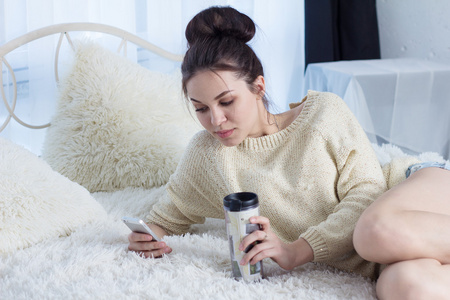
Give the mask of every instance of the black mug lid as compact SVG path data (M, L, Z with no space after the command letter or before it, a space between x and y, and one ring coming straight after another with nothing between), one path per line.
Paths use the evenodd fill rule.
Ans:
M251 209L258 206L259 203L257 194L250 192L239 192L237 193L229 194L223 199L223 203L225 207L229 209L231 211L238 211Z

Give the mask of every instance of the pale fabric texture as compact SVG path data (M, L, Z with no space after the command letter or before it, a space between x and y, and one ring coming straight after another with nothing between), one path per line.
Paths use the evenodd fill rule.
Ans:
M172 253L160 259L144 259L127 250L127 236L130 230L119 220L123 216L136 216L144 218L155 201L165 193L164 187L150 189L131 188L110 193L94 193L93 197L104 206L109 216L104 220L77 228L67 237L52 238L24 249L0 257L0 299L45 299L49 298L62 299L70 298L77 299L197 299L294 299L312 300L317 299L337 300L342 299L355 299L376 300L374 283L358 275L339 271L321 264L307 264L290 271L284 271L274 262L268 259L264 260L264 269L267 279L255 284L249 284L236 281L232 276L229 251L224 220L214 219L207 219L205 224L192 226L189 234L182 236L169 236L164 239L173 249ZM379 161L385 165L395 158L404 155L398 148L390 145L381 147L373 145ZM429 153L419 157L423 161L437 160L436 154Z
M406 171L408 167L421 161L415 157L411 156L406 156L394 160L390 163L384 166L382 170L383 170L383 174L386 179L387 184L389 190L390 189L401 182L406 179Z
M60 91L56 112L53 117L44 142L43 157L55 170L87 188L90 192L101 191L112 191L129 187L151 187L163 185L174 171L183 151L191 137L200 127L188 111L181 93L181 76L179 71L170 75L148 70L95 44L86 42L78 44L73 68L61 82Z
M0 299L162 299L166 300L177 299L189 300L208 299L302 299L306 300L319 299L335 300L344 299L355 299L376 300L373 282L356 275L337 271L323 265L308 264L289 272L281 269L276 263L265 259L264 268L267 279L255 284L249 284L237 281L232 277L230 257L224 220L208 219L205 224L192 226L191 233L183 236L169 236L164 239L173 250L171 254L159 259L143 259L133 252L127 251L129 229L119 220L123 216L143 216L163 191L163 187L150 189L131 188L111 193L96 193L92 195L107 209L108 218L99 224L86 226L77 230L71 236L52 239L9 255L0 259Z
M381 168L368 139L352 114L341 99L334 94L309 91L302 112L292 124L280 132L258 138L248 138L236 147L225 147L208 133L204 131L195 136L182 159L177 170L167 185L168 192L152 210L148 218L150 222L157 224L173 234L187 233L191 224L204 222L205 217L223 218L222 198L230 193L244 191L257 193L260 200L260 213L271 220L272 229L284 242L291 242L301 237L305 238L314 250L314 262L322 262L346 271L353 271L366 276L376 276L378 266L362 260L353 249L352 236L354 226L363 210L387 189Z
M54 171L41 159L24 148L0 137L0 254L10 253L18 249L24 248L51 238L68 235L79 226L95 220L103 221L106 217L106 213L102 206L93 198L86 189Z

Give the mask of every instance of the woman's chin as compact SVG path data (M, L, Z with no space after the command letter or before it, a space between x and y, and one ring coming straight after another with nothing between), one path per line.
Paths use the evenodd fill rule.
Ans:
M227 147L231 147L239 145L243 140L235 138L231 138L231 137L223 139L215 137L223 144L223 145Z
M220 141L223 145L227 147L231 147L236 146L240 144L240 142L236 142L231 140L220 140Z

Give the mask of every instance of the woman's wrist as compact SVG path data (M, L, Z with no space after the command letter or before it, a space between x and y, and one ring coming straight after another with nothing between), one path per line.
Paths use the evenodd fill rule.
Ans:
M309 244L305 239L301 238L299 238L299 239L288 245L290 246L294 254L294 263L293 268L304 264L310 262L314 260L314 254L313 250Z
M148 224L148 225L152 231L154 231L158 237L162 239L164 236L168 235L166 231L159 226L154 224Z

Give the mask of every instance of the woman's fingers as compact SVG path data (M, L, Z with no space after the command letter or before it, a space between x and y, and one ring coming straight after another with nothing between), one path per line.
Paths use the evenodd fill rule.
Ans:
M129 244L128 248L130 251L134 251L142 254L146 257L159 257L165 254L172 252L172 249L166 245L166 243L162 241L160 242L153 241L152 236L148 234L143 234L134 232L129 234L128 238L129 240Z
M257 241L261 242L267 239L271 231L270 228L270 222L268 218L260 216L255 216L250 218L250 223L255 224L259 224L260 226L260 230L257 230L246 236L242 241L239 247L239 250L242 251L246 250L247 248Z
M168 254L172 252L172 250L170 247L166 246L164 242L152 242L148 243L139 243L141 244L130 243L128 250L136 252L142 254L146 257L160 257L164 254Z
M170 254L168 253L172 252L172 249L168 247L165 248L151 251L133 251L135 252L141 255L142 255L146 258L157 258L161 257L165 254Z
M270 246L265 246L265 248L260 250L261 249L256 249L254 250L258 250L254 256L251 252L248 256L252 258L249 261L249 263L253 265L260 261L261 261L265 258L271 258L275 256L276 256L277 252L275 248Z
M166 242L147 242L143 243L141 242L139 243L130 243L129 248L130 250L135 251L155 251L157 250L166 248L168 246L164 243Z
M262 230L267 232L270 228L270 222L268 218L261 216L254 216L249 219L250 223L255 224L260 224Z
M133 232L128 235L128 239L130 243L135 242L148 242L153 240L153 237L149 234Z
M272 243L268 242L263 242L255 245L244 255L240 263L242 265L244 265L250 262L251 264L255 264L265 258L269 258L273 256L274 254L274 246Z
M246 236L242 241L238 250L246 252L241 261L241 265L246 265L250 260L252 265L265 258L271 257L276 254L274 249L278 243L278 239L274 233L270 229L270 222L268 218L260 216L250 217L250 223L255 224L260 224L260 230L257 230Z

